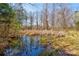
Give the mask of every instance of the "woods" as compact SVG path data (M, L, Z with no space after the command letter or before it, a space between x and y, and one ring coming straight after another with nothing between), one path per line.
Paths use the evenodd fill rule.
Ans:
M76 20L74 18L75 18L73 15L75 15L75 11L72 11L68 6L67 4L43 4L42 10L33 12L33 11L30 11L30 12L25 11L27 12L27 15L28 16L26 21L29 21L29 22L26 22L26 24L23 26L26 27L26 30L29 26L30 25L30 29L40 29L41 26L41 29L44 29L45 30L45 29L48 30L48 29L52 29L52 30L62 30L62 29L69 29L69 28L73 28L76 27L76 23L75 23ZM35 7L35 6L32 6L32 7ZM51 9L48 8L50 7ZM35 28L35 27L37 27ZM51 7L50 6L51 6ZM38 14L39 14L39 15Z
M38 29L43 30L41 29L46 30L44 29L49 30L47 29L54 30L60 30L64 29L75 28L78 22L76 20L77 17L78 19L77 14L79 12L73 11L68 7L68 4L43 4L43 6L41 10L39 11L34 11L36 12L30 11L28 12L23 6L24 4L18 3L20 4L8 4L11 5L10 8L11 9L12 8L13 9L12 13L15 13L11 16L13 17L10 16L9 18L10 18L14 17L14 20L11 21L19 23L16 25L18 25L17 28L22 27L20 28L30 29L34 30L32 29ZM31 5L32 7L36 7L30 4L27 4L26 5ZM5 16L4 14L3 16Z
M72 6L72 4L58 3L50 3L52 4L48 3L40 4L22 3L0 3L0 48L1 46L0 51L0 55L7 55L8 51L9 53L9 48L12 52L10 53L13 55L20 55L18 54L23 55L21 54L26 55L34 55L34 53L32 52L36 51L38 52L39 50L38 49L44 49L46 50L41 52L43 53L41 55L63 55L62 52L60 50L64 50L64 52L63 53L67 53L69 54L67 55L79 55L77 52L79 52L77 47L78 47L77 45L79 44L79 40L77 39L79 39L78 35L79 31L79 10L75 9L77 10L74 9L76 7L73 7L73 10L70 6ZM31 49L37 49L37 50L32 51L34 50ZM35 55L39 53L34 52L36 53ZM79 6L79 4L76 5ZM31 37L34 36L34 38ZM31 51L31 52L28 51L32 50ZM3 52L7 51L6 52L6 53ZM73 52L76 51L76 53ZM50 50L50 54L49 52ZM60 52L61 52L61 53L58 53ZM54 49L56 50L53 50Z

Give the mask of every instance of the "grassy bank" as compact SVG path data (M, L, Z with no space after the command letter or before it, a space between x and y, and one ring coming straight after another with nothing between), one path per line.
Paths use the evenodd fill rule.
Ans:
M42 37L41 42L43 45L49 45L50 47L50 45L56 49L57 50L64 50L65 53L73 55L79 55L79 31L73 31L75 30L71 31L67 31L67 33L65 30L64 34L60 32L55 33L55 35L53 35L52 34L51 39L46 39L46 37ZM62 36L62 34L63 34L63 35Z

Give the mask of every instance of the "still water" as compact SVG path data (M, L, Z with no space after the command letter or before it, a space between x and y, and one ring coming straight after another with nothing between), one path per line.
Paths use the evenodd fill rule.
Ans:
M42 51L44 51L45 48L43 47L39 41L40 41L40 36L34 36L32 37L24 35L21 39L21 40L23 43L23 47L22 48L18 48L18 46L15 47L17 48L12 49L14 48L10 48L6 49L5 54L5 55L9 56L13 55L11 56L35 56L39 55Z
M51 45L48 45L46 48L44 45L41 44L40 42L41 36L27 36L25 35L21 37L21 39L20 39L23 44L23 46L22 47L16 46L15 48L12 48L11 47L6 49L4 53L6 56L39 56L39 55L42 55L43 52L45 53L43 55L50 55L50 56L56 55L57 56L58 55L58 56L68 56L70 54L64 53L64 51L63 50L58 51L58 50L55 51L55 49L51 48ZM51 37L49 36L49 38L47 40L51 40L49 39ZM48 50L46 51L46 50ZM47 51L49 51L47 52Z

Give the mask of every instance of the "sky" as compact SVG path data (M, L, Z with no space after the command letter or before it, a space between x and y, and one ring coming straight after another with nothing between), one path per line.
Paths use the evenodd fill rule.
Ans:
M31 4L24 4L23 6L26 10L31 11L38 11L42 10L42 8L43 4L38 4L37 3L33 4L29 5Z
M79 10L79 3L73 3L75 4L70 4L70 8L75 11L78 10Z
M41 3L37 3L33 4L24 4L23 6L26 10L31 11L38 11L42 10L43 6L43 4ZM71 3L73 4L68 4L68 7L74 11L79 10L79 3ZM49 8L51 9L50 6Z

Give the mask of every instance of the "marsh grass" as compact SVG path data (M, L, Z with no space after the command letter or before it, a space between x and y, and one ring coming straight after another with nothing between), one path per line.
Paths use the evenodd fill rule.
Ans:
M51 39L52 37L51 41L50 39L51 45L52 47L56 49L56 50L55 50L51 52L47 52L47 51L42 54L44 54L51 55L49 54L53 55L57 55L54 53L58 53L57 54L59 53L56 51L61 49L64 50L65 53L73 55L79 55L79 31L77 31L73 30L75 31L71 31L63 32L66 34L63 36L58 36L58 34L56 35L52 35ZM41 39L41 43L44 45L46 45L50 42L48 42L49 39L46 40L46 37L44 35ZM49 46L49 45L48 44L48 46Z

